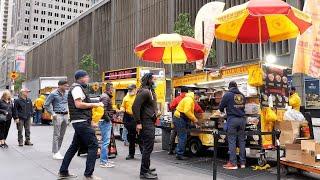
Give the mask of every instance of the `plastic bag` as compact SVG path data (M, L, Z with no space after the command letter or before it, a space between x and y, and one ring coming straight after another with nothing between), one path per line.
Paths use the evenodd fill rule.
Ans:
M253 67L248 70L249 75L248 80L248 84L251 86L258 87L263 85L264 84L263 79L263 70L259 67Z
M92 120L94 123L98 123L100 121L104 114L104 108L100 106L98 107L96 107L92 108Z
M278 118L277 119L277 115L270 107L266 109L266 116L265 120L269 122L273 122L277 120Z
M284 120L293 121L304 121L305 119L305 118L302 113L298 111L291 108L289 108L284 114Z

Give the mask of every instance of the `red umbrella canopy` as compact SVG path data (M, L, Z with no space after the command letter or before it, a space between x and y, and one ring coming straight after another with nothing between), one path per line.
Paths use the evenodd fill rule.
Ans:
M311 25L311 17L303 12L293 7L281 0L251 0L248 2L239 6L235 6L223 12L223 14L217 17L216 30L215 34L217 38L233 42L238 40L242 43L255 43L268 41L269 39L274 42L294 38L298 35L306 31Z
M205 46L201 43L193 38L185 36L182 36L178 34L160 34L160 35L149 39L136 46L134 51L137 56L141 59L145 61L158 63L162 62L165 64L184 64L187 62L192 62L203 59L206 52Z

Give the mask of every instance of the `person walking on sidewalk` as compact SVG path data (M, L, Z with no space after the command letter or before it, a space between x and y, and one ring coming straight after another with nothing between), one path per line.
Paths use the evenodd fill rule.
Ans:
M33 118L33 123L36 124L41 124L42 112L43 112L44 104L46 97L43 95L41 95L35 100L34 105L35 112Z
M184 154L185 152L185 148L187 140L187 130L189 126L190 121L194 123L197 126L198 121L194 113L195 101L199 100L200 96L200 92L196 92L196 93L191 92L186 94L184 98L180 101L179 105L176 108L176 110L174 114L173 121L174 127L178 137L178 144L176 148L176 159L179 160L185 160Z
M125 127L128 131L127 140L128 138L129 144L129 154L126 158L126 160L129 160L134 159L135 153L135 147L138 139L137 138L136 122L135 121L133 117L132 107L136 97L136 85L134 84L128 86L128 92L126 96L124 98L121 107L121 112L124 112L123 121ZM142 149L141 143L138 143L141 153L143 152Z
M87 92L89 80L90 80L89 76L87 72L83 70L79 70L75 72L75 77L76 83L73 84L68 94L68 104L70 116L70 120L73 127L75 131L74 136L72 142L65 155L61 166L59 172L59 179L70 178L76 178L77 176L69 173L68 169L72 159L73 159L81 144L83 144L88 150L85 173L84 172L85 179L96 180L102 179L93 175L98 147L98 141L96 137L94 128L91 126L95 124L91 122L92 116L92 108L104 105L101 103L92 103Z
M30 90L26 88L22 88L20 91L20 94L18 98L14 102L14 106L15 110L17 113L17 117L18 119L16 120L17 124L18 134L18 140L19 146L23 146L23 128L25 131L25 145L30 146L32 146L33 145L30 140L30 134L31 117L34 111L33 112L33 107L32 102L30 98L28 98L30 91Z
M16 114L11 97L11 95L10 91L6 90L7 91L4 91L0 101L0 114L2 114L2 116L0 120L0 148L8 148L8 146L6 143L6 141L11 124L12 118L17 119Z
M228 138L229 158L229 162L222 167L226 169L231 170L238 169L237 160L236 150L237 146L237 138L240 150L240 167L245 168L246 159L245 140L245 130L246 124L245 113L244 108L245 110L245 97L239 90L235 81L231 81L229 84L229 91L224 95L220 104L219 109L222 113L226 108L227 120L227 124L226 128L228 134Z
M178 96L171 102L169 107L170 111L174 112L176 109L176 108L181 101L186 95L188 92L188 88L186 87L181 87L181 91L179 96ZM168 154L170 155L174 155L174 151L176 147L175 141L177 134L177 133L174 127L171 131L169 146L169 150ZM204 112L200 106L196 101L194 104L194 112L200 114L204 113Z
M65 80L60 80L58 83L58 89L52 92L47 98L45 102L44 107L48 113L49 112L52 115L53 119L53 140L52 147L53 159L60 160L64 159L60 152L60 149L62 144L68 121L68 96L67 91L69 87L68 82Z
M112 96L113 91L113 87L112 83L107 83L106 85L106 89L105 93L102 94L100 98L100 102L102 102L104 106L105 113L104 114L103 119L100 120L99 125L102 137L102 142L100 158L100 167L103 168L111 168L115 167L114 162L108 160L108 149L110 142L112 127L112 120L114 113L115 115L115 110L113 110L112 104L112 100L113 94Z
M142 146L143 151L142 154L140 174L140 178L145 179L157 179L157 174L151 171L150 166L150 156L152 152L154 147L155 133L155 124L157 117L157 101L155 91L155 81L153 73L147 73L142 77L141 82L141 87L138 91L134 102L132 107L134 120L137 124L136 127L138 134L139 132L141 137L143 148Z

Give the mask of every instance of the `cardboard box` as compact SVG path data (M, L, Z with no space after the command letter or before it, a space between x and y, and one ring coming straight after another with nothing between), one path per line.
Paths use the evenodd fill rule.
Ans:
M285 145L286 151L286 159L287 161L298 162L302 162L302 154L301 145L299 144L287 144Z
M302 162L307 165L316 167L320 167L320 144L317 143L313 140L303 140L302 142L301 140L302 157L303 157Z
M299 121L283 121L279 122L276 122L275 125L275 129L277 129L281 130L280 140L280 144L283 145L287 144L291 144L295 143L296 137L297 139L300 135L300 127L303 122Z

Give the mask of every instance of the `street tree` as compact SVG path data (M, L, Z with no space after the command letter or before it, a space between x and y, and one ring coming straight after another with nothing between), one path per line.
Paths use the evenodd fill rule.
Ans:
M84 70L88 72L93 80L95 77L99 77L99 71L98 73L99 67L99 66L95 61L95 60L92 56L91 54L85 54L81 59L79 64L79 68Z

